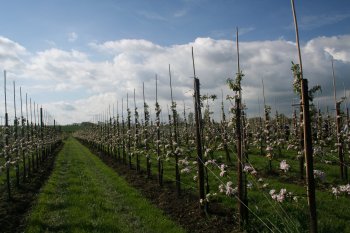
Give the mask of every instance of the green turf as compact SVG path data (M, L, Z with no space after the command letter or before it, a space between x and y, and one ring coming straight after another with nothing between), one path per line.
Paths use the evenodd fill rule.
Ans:
M249 227L251 231L264 232L271 232L263 223L264 222L270 227L272 231L280 232L308 232L308 211L306 195L306 186L299 180L298 162L296 159L296 152L283 150L281 156L276 158L272 161L273 169L277 175L271 175L267 174L268 161L264 156L260 156L257 150L253 148L249 154L250 161L258 171L258 177L248 176L248 182L253 183L253 188L248 190L248 194L250 213L250 220ZM324 183L316 179L317 186L316 191L318 220L319 232L350 232L350 226L347 224L350 220L350 198L343 196L336 198L331 193L330 186L341 183L339 177L337 165L327 165L317 161L315 164L315 169L320 169L326 172L326 179ZM218 192L218 187L221 181L226 182L230 179L235 184L237 178L235 168L230 169L227 176L223 178L219 176L219 169L210 167L215 174L215 177L209 170L209 183L212 192ZM280 203L273 201L268 192L272 189L276 189L278 193L281 188L285 188L289 191L298 196L298 202L290 200ZM181 184L182 188L191 190L196 194L198 193L197 184L193 179L196 169L195 165L190 174L181 174ZM175 166L174 159L170 158L169 162L164 162L164 176L165 180L175 181ZM233 208L237 208L237 202L235 198L219 194L218 198L224 205ZM286 173L279 170L279 162L286 158L291 167L290 171ZM217 151L213 154L215 158L224 157L223 151ZM146 168L144 156L140 156L142 171ZM270 184L266 189L256 188L264 183ZM152 172L157 173L156 168L157 164L153 161L152 166ZM259 184L257 180L260 177L264 177L264 182ZM233 161L235 161L235 155L231 154ZM135 158L133 158L133 166L135 166ZM195 160L192 157L191 161Z
M85 147L73 138L69 138L65 143L64 147L58 155L54 170L49 180L40 193L38 200L29 217L26 232L136 232L184 232L184 230L162 214L160 210L150 204L147 200L142 197L138 191L128 185L124 179L120 177L110 168L104 164Z

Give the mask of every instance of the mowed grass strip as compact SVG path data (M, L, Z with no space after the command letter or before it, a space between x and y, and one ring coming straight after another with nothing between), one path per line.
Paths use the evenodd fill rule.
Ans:
M183 229L163 215L161 211L152 205L136 190L128 185L126 181L115 173L112 169L108 167L75 139L69 138L65 143L64 147L58 155L53 173L45 186L40 193L37 204L33 208L32 212L28 218L26 232L135 232L185 232Z

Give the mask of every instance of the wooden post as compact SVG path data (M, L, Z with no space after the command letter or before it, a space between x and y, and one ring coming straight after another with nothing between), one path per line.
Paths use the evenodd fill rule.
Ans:
M6 177L7 185L8 199L11 200L12 198L11 194L10 177L10 155L8 150L7 149L7 148L9 144L9 137L10 131L9 133L8 117L7 108L6 89L6 71L4 71L4 87L5 105L5 132L4 141L5 147L6 147L4 151L5 151L4 155L6 162Z
M129 162L128 160L130 170L132 168L131 153L131 114L128 103L128 92L127 94L127 131L128 129L127 134L128 139L127 148L128 156Z
M44 127L43 114L43 110L41 105L40 110L40 130L41 146L41 160L42 160L46 157L45 153L46 149L46 145L44 143Z
M300 70L301 86L301 97L303 110L304 136L304 152L306 163L306 169L307 191L307 195L309 208L310 226L310 232L315 233L317 232L317 221L316 204L315 183L314 179L313 158L312 138L311 131L311 126L309 108L308 85L307 80L303 78L303 74L301 54L299 43L299 36L297 20L294 3L294 0L291 0L292 9L295 27L296 35L296 44L298 52Z
M223 146L225 153L226 157L226 161L229 165L230 164L232 163L228 146L227 142L228 140L227 132L226 125L227 127L226 121L226 117L224 107L224 103L223 92L221 89L222 95L221 109L222 113L222 121L221 126L222 132Z
M341 134L341 123L340 104L340 103L342 103L337 101L336 92L336 85L334 69L333 59L333 57L331 61L332 65L332 72L333 82L334 96L335 112L336 110L335 119L336 125L337 145L337 149L339 160L340 172L340 176L344 181L345 175L344 177L344 172L345 168L344 167L344 163L343 148Z
M26 140L28 144L30 140L29 128L29 124L28 111L28 97L26 92ZM30 176L31 170L31 158L29 153L28 153L30 150L29 151L27 147L26 151L28 158L28 176Z
M126 160L125 147L125 129L124 112L124 102L122 97L122 129L121 133L122 141L122 163L125 164L126 164Z
M33 105L34 109L33 108L34 112L34 116L35 128L34 127L35 131L35 138L38 138L40 136L38 132L38 130L39 122L37 118L39 117L38 114L37 107L38 109L37 104L36 105L34 101L34 107ZM35 148L36 152L35 151L36 161L36 167L38 171L39 168L39 150L41 149L36 146ZM38 125L37 123L38 121Z
M237 77L235 77L239 79L239 89L238 94L236 90L235 105L235 124L236 128L235 129L236 141L237 163L237 177L238 195L239 223L239 227L243 232L245 224L247 224L247 216L248 218L247 210L248 202L243 198L245 197L244 190L246 190L244 182L243 166L242 139L242 131L241 116L242 102L241 104L242 99L240 79L242 78L242 74L240 69L239 46L239 39L238 28L236 28L236 39L237 61Z
M244 226L244 220L245 212L244 214L245 209L243 201L244 197L243 176L243 169L242 152L241 121L241 116L240 101L239 97L235 99L235 130L236 142L237 164L237 179L238 191L238 195L239 203L238 201L239 217L239 225L241 230L243 230Z
M31 129L30 138L32 144L33 142L34 135L33 122L33 116L32 105L32 101L30 97L30 108L31 124ZM35 156L33 151L31 151L32 161L32 170L34 173L35 169Z
M346 119L347 129L347 134L349 135L350 126L349 121L349 110L347 106L346 108L347 113L346 117L347 121ZM345 165L344 167L345 167L345 179L348 183L349 182L348 175L348 161L344 161ZM348 149L350 149L350 145L348 145Z
M25 123L23 115L23 108L22 95L21 86L20 89L20 96L21 112L21 141L22 139L24 143L25 138L24 133L24 127L25 127L24 123ZM27 167L26 163L25 152L21 146L21 151L23 163L23 182L25 181L26 177L26 165Z
M304 120L303 114L304 116L303 109L303 105L300 101L300 105L299 110L300 111L299 116L299 128L300 126L299 135L299 142L300 150L304 150L304 139L303 122L303 118ZM300 179L303 180L304 180L304 168L305 158L304 156L300 156L299 159L299 163Z
M133 94L134 100L134 116L135 132L135 136L134 141L135 139L134 148L134 154L136 154L136 171L139 172L140 172L140 165L139 154L137 150L138 150L139 144L139 130L138 113L136 104L135 89L134 87L134 96Z
M119 103L117 100L117 115L116 119L117 135L117 159L120 163L121 159L120 152L120 136L121 138L120 129L120 125L119 116L120 118L119 111Z
M14 114L15 112L14 121L14 136L15 152L15 158L19 157L18 156L18 147L17 149L18 143L18 121L16 113L16 94L15 81L13 81L14 100ZM17 161L15 169L16 177L16 186L19 187L19 161Z
M317 225L316 202L316 196L314 176L313 171L314 173L313 164L313 153L312 142L311 125L309 109L308 90L308 84L306 79L302 79L302 102L303 106L304 138L304 145L305 151L304 149L306 164L306 170L307 186L308 202L309 206L310 224L310 232L315 233L317 232Z
M163 186L163 161L161 157L160 150L160 114L161 110L158 101L158 90L157 83L158 79L157 80L157 74L155 77L156 91L156 102L155 106L156 116L156 127L157 139L156 148L157 152L158 168L158 181L160 186Z
M173 126L173 130L174 134L173 140L176 146L176 148L172 147L175 157L175 170L176 186L177 194L180 195L181 193L181 184L179 166L178 167L179 154L177 148L179 145L177 130L177 117L176 104L173 99L172 90L172 83L170 65L169 63L169 72L171 100L172 119L173 123L171 125L171 118L169 118L169 127ZM172 136L170 133L170 138L172 138Z
M145 94L144 81L143 84L143 93L144 111L144 145L146 156L146 166L147 178L150 179L151 177L151 166L150 159L149 148L148 144L149 138L148 128L149 124L149 117L148 106L145 100Z
M194 92L195 114L196 136L196 144L197 154L198 176L199 196L199 200L202 201L203 205L200 202L200 207L202 211L207 211L207 204L205 200L204 178L204 168L202 150L202 145L201 138L202 140L201 129L201 121L200 90L200 83L198 78L196 77L195 70L194 60L193 47L192 48L192 58L193 62L194 78Z

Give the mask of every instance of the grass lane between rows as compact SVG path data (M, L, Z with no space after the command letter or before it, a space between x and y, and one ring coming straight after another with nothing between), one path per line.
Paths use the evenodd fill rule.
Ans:
M185 232L183 229L163 215L161 211L152 205L136 190L128 185L126 181L115 173L112 169L107 166L75 139L69 138L65 143L64 147L58 155L53 172L47 183L43 188L40 194L37 202L28 218L26 232L136 232Z

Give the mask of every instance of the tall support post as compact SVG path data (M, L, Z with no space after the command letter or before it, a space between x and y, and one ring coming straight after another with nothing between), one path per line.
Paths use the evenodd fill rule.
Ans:
M16 92L15 81L13 81L13 85L14 101L14 115L15 113L14 122L14 144L15 144L14 148L15 158L17 159L19 151L18 150L19 143L18 142L18 122L17 115L16 110L17 112L16 105ZM16 186L19 187L19 183L20 178L19 171L19 161L16 161L15 167L16 179Z
M303 129L304 133L304 152L306 164L306 170L307 192L308 204L309 208L310 228L310 232L315 233L317 232L317 224L316 201L315 184L313 170L314 172L313 165L313 153L312 142L311 125L309 107L308 84L307 80L303 78L303 74L301 54L299 42L299 36L297 20L294 2L294 0L291 0L292 9L295 27L296 35L296 44L298 52L299 64L300 68L301 92L301 97L303 109L303 121L304 125Z
M122 137L122 163L125 164L126 164L126 160L125 147L125 129L124 112L124 100L122 97L122 129L121 133Z
M134 141L135 139L134 148L134 155L136 155L136 171L139 172L140 172L140 162L138 149L140 144L139 125L139 117L137 109L136 102L135 88L134 87L134 92L133 96L134 100L134 123L135 127L134 136L135 136Z
M6 162L6 177L7 185L8 199L11 200L12 198L11 194L10 175L10 155L8 149L7 150L9 143L9 133L10 135L8 121L7 102L7 98L6 92L7 94L6 87L6 71L4 71L4 87L5 105L5 129L4 142L5 146L4 151L4 155Z
M196 77L195 68L194 58L193 47L192 48L192 59L193 63L194 79L194 91L195 115L196 137L196 146L197 154L198 176L199 195L200 203L200 207L203 211L207 211L207 203L203 200L205 200L205 190L204 185L205 187L204 176L204 167L203 160L202 143L201 138L202 140L201 131L201 116L200 95L200 83L198 78Z
M28 109L28 97L26 92L26 142L29 143L30 141L29 126ZM25 153L27 154L28 158L28 175L29 177L32 169L31 166L31 160L28 147L27 146Z
M44 144L44 127L43 114L43 110L41 106L40 108L40 132L41 146L42 144L41 151L41 160L43 160L45 156L46 156L44 152L46 150L44 149L46 146ZM44 145L44 148L43 147Z
M158 102L158 78L156 74L155 78L156 92L156 102L155 106L156 116L156 129L157 139L156 148L157 152L158 168L158 178L159 186L163 187L163 160L161 156L160 145L160 122L160 116L161 110L160 106Z
M32 145L34 141L34 136L33 119L32 102L31 97L30 99L30 117L31 121L30 126L31 124L30 131L31 131L30 134L30 141ZM35 155L34 150L31 150L30 152L32 157L31 162L32 160L32 170L34 173L35 169Z
M173 123L171 125L171 118L169 118L169 127L173 126L173 133L174 134L169 136L171 137L173 136L172 145L173 143L172 147L174 152L175 160L175 170L176 186L177 194L180 195L181 191L180 178L180 174L178 162L179 160L179 153L177 149L179 146L178 136L177 129L177 117L176 104L173 99L172 86L172 81L170 65L169 63L169 73L170 85L171 103L172 119ZM175 149L173 145L177 145Z
M239 97L235 99L235 132L236 142L237 164L237 184L238 198L239 222L240 229L243 230L244 226L244 218L245 214L244 197L243 176L243 169L242 148L242 140L241 117L240 99Z
M151 179L151 168L149 148L149 135L148 131L149 123L149 115L148 106L145 100L145 92L144 81L143 84L143 90L142 95L143 93L144 114L144 146L146 154L146 171L148 180L150 177Z
M132 169L132 163L131 158L132 160L131 153L131 113L129 107L129 101L128 92L127 95L127 136L128 140L127 144L127 148L129 168Z
M237 73L236 82L238 82L238 86L236 90L235 105L235 131L236 141L237 163L237 177L238 199L239 221L239 228L243 231L248 218L247 205L248 207L248 200L245 199L245 190L246 190L244 181L245 179L243 172L243 153L242 146L243 142L242 137L242 103L241 84L241 80L244 75L242 73L240 67L239 44L239 39L238 28L236 28L236 40L237 62Z
M339 160L340 172L340 176L344 181L345 177L344 173L345 168L344 164L343 145L341 135L341 115L340 110L341 106L339 105L342 103L337 101L336 90L336 82L334 68L334 64L333 57L331 61L332 67L333 86L334 94L335 114L336 131L337 139L337 149Z
M25 141L24 129L25 127L25 120L23 116L23 107L22 94L22 90L20 86L20 95L21 113L21 143L24 143ZM21 151L23 163L23 182L25 181L26 177L26 170L27 170L26 166L26 161L25 152L22 146L21 147Z

